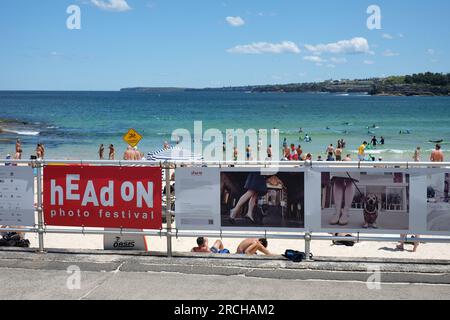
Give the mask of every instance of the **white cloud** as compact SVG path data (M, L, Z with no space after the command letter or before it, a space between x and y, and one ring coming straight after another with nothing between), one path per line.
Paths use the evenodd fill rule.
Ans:
M301 51L296 44L290 41L284 41L280 43L256 42L245 45L238 45L234 47L227 50L227 52L231 53L244 54L255 54L272 53L276 54L287 53L293 53L297 54L301 52Z
M238 16L236 17L229 16L225 18L229 25L236 27L237 27L241 26L245 24L245 22L242 18Z
M347 63L347 59L345 57L339 58L333 57L330 59L333 63L338 64L342 64Z
M318 56L306 56L302 59L306 61L320 63L325 62L327 61Z
M91 0L91 3L95 5L97 7L104 10L121 12L131 10L131 8L128 4L126 0Z
M396 52L392 52L394 51L387 49L389 50L385 50L383 53L383 56L390 57L399 56L400 54Z
M395 38L391 35L387 33L385 33L381 36L385 39L391 40Z
M363 63L368 65L372 65L376 63L375 62L371 60L364 60Z
M436 51L433 49L427 49L427 53L430 55L435 55Z
M313 45L305 45L306 49L314 54L330 53L339 54L351 54L372 53L367 39L360 37L356 37L350 40L343 40L333 43Z

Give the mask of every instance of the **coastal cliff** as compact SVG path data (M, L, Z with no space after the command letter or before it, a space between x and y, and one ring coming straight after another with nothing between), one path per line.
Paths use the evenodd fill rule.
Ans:
M344 79L338 80L329 80L321 82L266 85L243 86L195 89L191 88L155 88L147 87L121 89L121 91L130 92L169 92L192 91L236 92L317 92L340 93L366 93L370 95L389 96L450 96L450 74L434 73L424 73L402 76L394 76L383 78L355 79L355 80Z

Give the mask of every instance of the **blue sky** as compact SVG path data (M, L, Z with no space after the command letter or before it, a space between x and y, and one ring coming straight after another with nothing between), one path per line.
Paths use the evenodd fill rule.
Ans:
M37 1L23 0L5 1L0 1L0 90L117 90L123 87L141 86L215 87L219 86L319 81L327 79L356 78L414 73L427 71L450 72L450 18L450 2L445 0L414 1L398 0L367 1L363 0L328 1L270 0L44 0ZM81 8L81 30L70 30L66 27L67 9L72 4ZM367 29L367 8L374 4L381 8L381 30Z

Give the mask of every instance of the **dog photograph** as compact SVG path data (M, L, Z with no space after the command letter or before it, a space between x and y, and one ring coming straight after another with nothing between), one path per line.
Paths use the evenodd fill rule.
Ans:
M304 228L304 172L279 172L275 174L268 174L257 171L251 171L249 172L221 172L221 226L225 227L284 228Z
M321 181L321 226L325 229L335 229L358 230L362 232L368 232L376 230L407 230L409 226L409 175L401 172L396 173L352 172L322 172Z
M439 173L427 175L427 231L437 231L450 232L450 186L450 173Z

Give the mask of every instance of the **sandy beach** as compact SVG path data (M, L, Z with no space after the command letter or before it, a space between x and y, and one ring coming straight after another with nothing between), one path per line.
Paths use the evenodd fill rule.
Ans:
M338 245L332 245L331 241L321 241L312 241L311 246L311 250L314 256L329 257L362 258L382 258L433 259L439 259L450 260L450 244L425 243L421 243L416 252L412 252L413 246L407 244L404 251L395 250L397 243L391 242L364 242L356 243L353 247L349 247ZM103 250L103 235L44 234L45 249L92 249ZM287 249L292 249L304 251L304 240L283 240L269 239L269 249L273 254L281 255ZM195 238L172 238L173 252L190 252L191 248L195 246ZM146 239L149 251L166 252L166 237L153 237L146 237ZM221 239L227 248L233 253L242 239L230 238ZM30 241L32 248L38 248L38 238L37 234L25 234ZM210 244L216 239L210 238L209 240Z

